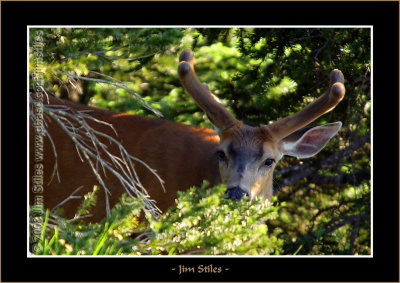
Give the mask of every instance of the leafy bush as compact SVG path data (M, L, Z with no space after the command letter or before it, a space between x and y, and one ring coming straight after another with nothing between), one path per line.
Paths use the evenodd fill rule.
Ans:
M199 188L192 188L185 192L179 192L179 197L175 205L157 220L151 214L147 214L144 219L138 222L142 205L140 200L123 196L120 202L111 210L111 216L96 224L84 224L82 220L67 220L57 216L55 225L48 226L49 214L48 211L36 255L186 255L258 255L281 254L283 241L272 235L268 235L268 228L264 221L276 218L278 208L260 198L251 203L246 200L234 201L228 199L225 193L226 188L223 184L207 190L207 182ZM94 204L95 193L91 193L86 196L83 206L89 203Z

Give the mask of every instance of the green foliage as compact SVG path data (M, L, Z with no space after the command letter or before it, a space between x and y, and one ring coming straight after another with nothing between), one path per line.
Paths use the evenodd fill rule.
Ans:
M205 182L202 187L198 189L192 188L185 192L179 194L177 205L173 207L157 221L153 219L149 222L155 237L149 242L152 249L152 254L167 254L171 255L178 254L217 255L258 255L279 254L281 250L280 246L283 242L274 237L267 234L268 229L264 222L277 216L277 208L260 199L254 202L248 202L247 198L236 202L228 199L225 193L226 187L222 185L206 190L207 185Z
M35 255L181 255L193 254L202 255L257 255L280 254L283 242L274 236L268 236L268 229L264 222L269 219L276 218L278 208L260 199L254 202L249 202L245 199L237 202L227 199L225 193L226 187L222 185L206 190L207 182L200 189L192 188L185 192L180 192L177 204L159 219L155 219L149 214L139 225L138 218L142 206L140 200L128 198L123 196L120 202L113 208L109 217L98 224L85 224L80 220L68 221L62 218L57 218L57 225L48 226L49 216L49 211L47 211L38 248ZM96 190L92 193L87 194L84 199L91 199L92 204ZM135 239L130 234L142 233ZM81 206L86 206L87 200Z
M150 116L155 116L126 90L107 84L82 79L92 78L124 83L133 92L139 95L150 105L163 113L164 118L188 124L212 127L206 116L181 86L177 75L178 55L183 48L192 48L195 53L195 66L197 75L237 118L252 126L269 123L300 110L324 92L329 84L328 73L336 67L345 75L346 96L335 109L317 120L315 124L342 121L344 125L337 136L315 157L305 160L287 157L282 159L275 169L275 192L278 202L282 204L277 218L268 220L267 241L277 244L275 250L261 249L260 253L303 254L371 254L371 180L371 160L370 127L371 119L370 58L371 47L370 28L315 28L236 28L134 29L115 28L109 29L30 29L30 46L33 51L35 33L39 30L43 32L43 62L46 92L51 93L115 111ZM143 250L138 243L136 252L146 254L213 253L212 244L220 244L218 237L210 232L214 242L207 242L201 233L214 224L203 218L196 220L194 209L205 212L199 205L200 201L193 191L193 201L187 209L188 202L181 198L182 220L186 226L180 227L167 226L162 229L152 220L152 242L157 249ZM181 233L189 233L195 240L173 248L173 240L183 234L174 234L179 227ZM233 239L228 226L236 224L223 222L224 214L220 211L222 219L214 215L216 223L222 227L227 239ZM233 245L224 253L235 252L254 254L254 250L243 250ZM169 220L178 219L179 211L169 210ZM30 72L35 68L35 54L30 52ZM98 235L107 231L106 226L99 226ZM263 230L264 225L246 231ZM82 78L76 79L65 74L70 73ZM215 201L210 190L210 202ZM31 79L30 90L34 89ZM235 219L242 216L233 214ZM198 249L196 243L202 243ZM218 198L221 203L225 200Z
M78 210L75 219L68 220L58 216L51 219L52 224L48 226L49 220L49 211L47 211L40 241L35 252L36 255L118 255L129 252L133 243L135 243L134 239L123 240L131 234L133 229L139 226L138 218L143 205L139 199L132 199L122 196L121 201L112 210L110 216L99 223L95 223L85 224L80 216L79 212L83 211L87 212L95 203L95 193L99 190L95 187L93 191L85 195L84 200ZM31 225L31 233L33 228Z
M287 201L283 202L277 219L267 222L269 226L275 231L275 235L284 241L284 251L289 254L294 253L300 246L301 248L297 254L318 255L333 255L370 254L370 226L369 222L370 216L370 190L368 185L363 185L355 188L351 187L333 195L328 192L324 192L314 189L306 193L301 190L293 193Z
M31 48L29 66L31 78L30 83L30 89L34 89L32 77L38 57L34 47L40 46L41 54L40 58L43 62L39 71L43 74L43 86L48 93L54 93L65 98L74 95L79 97L70 97L86 104L97 93L93 89L97 84L84 78L102 79L116 83L131 80L133 74L144 66L151 64L155 57L165 53L171 52L183 36L183 32L179 29L134 29L122 28L118 29L104 28L32 28L30 32L30 44ZM110 92L115 94L116 87L104 90L103 95ZM82 78L80 80L72 75ZM103 86L108 84L99 83Z
M99 187L94 185L93 192L89 192L88 194L84 195L84 199L78 210L77 215L76 213L76 218L78 218L82 216L88 215L90 211L90 208L96 205L96 199L97 201L96 194L96 193L99 189Z

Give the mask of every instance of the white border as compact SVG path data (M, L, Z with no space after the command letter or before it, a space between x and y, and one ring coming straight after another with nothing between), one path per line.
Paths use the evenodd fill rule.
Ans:
M233 256L223 255L156 255L123 255L118 256L114 255L110 256L76 255L62 256L64 255L47 255L37 256L29 254L29 197L27 198L27 257L30 258L90 258L119 258L123 257L128 258L188 258L271 258L346 258L373 258L374 249L373 248L373 188L373 139L371 138L371 180L371 229L370 233L371 247L371 255L294 255L266 255L262 256L256 255L252 256L238 255ZM136 25L128 26L110 25L112 26L94 25L85 26L77 25L55 25L51 26L35 25L27 25L27 95L29 98L29 54L30 50L29 43L29 29L32 28L115 28L338 28L369 28L371 38L370 42L371 58L371 126L371 137L373 136L373 25L346 25L342 26L328 25L300 25L296 26L290 25L286 26L278 25L237 25L233 26L229 25L213 25L207 26L195 25L191 26L179 25L168 25L162 26L156 25L152 26L150 25L140 26ZM29 179L30 181L29 168L30 159L29 136L29 100L27 100L27 143L27 192L29 196L30 190Z

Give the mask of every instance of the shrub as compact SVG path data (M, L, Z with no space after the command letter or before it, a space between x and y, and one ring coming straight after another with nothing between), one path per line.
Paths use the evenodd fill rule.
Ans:
M250 202L245 199L238 201L229 200L225 194L226 187L222 185L207 189L208 185L206 181L200 188L192 188L185 192L180 192L176 204L157 220L149 213L139 222L142 205L140 200L122 196L121 200L112 210L110 216L99 223L93 224L85 224L81 218L68 220L52 215L47 211L41 237L35 255L189 255L258 255L281 254L283 242L274 236L269 236L265 221L276 218L278 207L260 199ZM84 212L88 212L87 204L94 205L95 191L86 196L82 206L86 206ZM56 224L48 224L50 220Z

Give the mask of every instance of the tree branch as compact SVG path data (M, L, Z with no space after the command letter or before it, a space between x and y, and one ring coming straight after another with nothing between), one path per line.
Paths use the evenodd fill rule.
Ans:
M309 176L316 173L320 169L324 169L328 168L331 164L337 164L339 160L351 154L356 150L364 145L365 143L370 141L370 132L369 132L363 136L359 137L351 142L349 146L339 151L334 153L330 156L322 161L315 167L310 164L299 165L295 165L291 167L281 169L276 171L276 175L280 175L288 172L293 171L297 172L287 177L280 183L280 188L275 191L275 193L279 191L284 187L289 186L296 183L300 180ZM339 177L342 178L348 178L346 177ZM325 180L328 180L327 176ZM334 181L331 178L330 181Z
M162 113L152 107L139 95L130 90L124 83L122 84L120 83L116 83L106 80L91 78L81 76L77 76L69 72L63 72L70 78L74 78L80 80L93 81L99 83L104 83L115 86L116 87L124 89L138 99L145 108L151 111L156 115L159 117L163 117Z
M349 174L341 174L337 176L329 176L317 175L312 179L312 183L315 184L336 184L353 182L355 178L360 179L364 179L369 176L370 172L371 171L363 170L358 170L353 173Z

